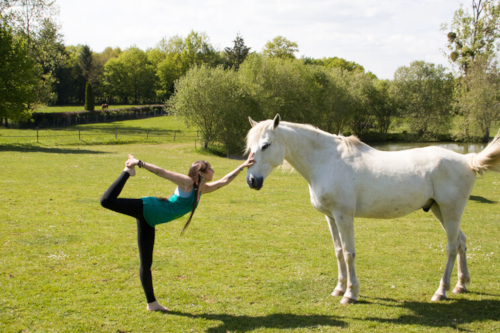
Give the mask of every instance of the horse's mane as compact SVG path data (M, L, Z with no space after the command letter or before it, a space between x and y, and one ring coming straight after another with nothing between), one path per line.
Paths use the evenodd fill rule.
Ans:
M282 121L279 126L285 126L293 128L298 128L323 134L328 136L332 136L336 139L340 141L348 150L359 148L366 145L357 137L353 135L347 137L342 135L331 134L316 127L312 125L308 124L304 124L294 123ZM245 153L249 153L252 146L257 143L260 138L263 134L272 124L273 120L266 120L258 123L248 132L247 137L247 144L246 148Z

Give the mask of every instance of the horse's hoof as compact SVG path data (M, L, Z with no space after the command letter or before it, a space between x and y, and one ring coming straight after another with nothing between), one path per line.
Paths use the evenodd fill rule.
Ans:
M341 301L339 302L343 305L355 304L357 302L355 301L357 300L346 297L343 297Z
M331 294L331 295L336 297L343 296L345 292L340 290L334 290Z
M434 295L431 300L431 301L435 302L439 301L443 301L447 299L446 295L436 294L434 294Z
M468 289L467 291L466 287L462 287L456 286L453 290L452 292L455 294L457 294L468 293Z

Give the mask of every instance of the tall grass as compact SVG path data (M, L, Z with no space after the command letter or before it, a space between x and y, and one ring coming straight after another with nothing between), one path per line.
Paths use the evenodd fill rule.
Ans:
M500 216L500 175L492 173L478 179L463 219L462 228L468 238L468 254L472 280L469 294L450 296L452 300L431 304L430 299L438 286L445 264L445 235L434 217L421 211L393 220L357 219L355 223L357 257L356 266L361 285L361 296L357 305L344 307L330 294L336 284L337 272L333 246L326 222L310 205L307 184L298 174L278 170L271 174L261 191L249 191L242 174L229 186L215 193L203 196L191 226L183 237L179 236L184 219L157 227L153 271L156 296L161 303L173 310L170 314L148 313L138 274L136 227L133 219L104 209L99 205L99 197L121 172L127 154L132 153L141 159L178 172L187 172L191 161L205 158L214 166L216 180L235 168L241 161L201 155L190 143L169 143L157 144L100 145L88 146L56 146L33 144L0 146L0 159L4 167L0 176L0 268L0 332L338 332L450 332L454 331L493 332L500 330L500 283L498 276L500 265L498 235ZM173 191L174 185L144 170L138 170L137 176L129 180L121 197L166 196Z

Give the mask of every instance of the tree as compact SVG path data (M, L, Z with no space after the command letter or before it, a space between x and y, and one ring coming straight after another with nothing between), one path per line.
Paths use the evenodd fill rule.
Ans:
M132 47L121 53L117 58L110 59L104 66L104 75L106 87L111 96L114 96L125 102L141 103L155 99L155 70L149 62L145 52L136 47Z
M442 30L449 30L448 39L449 58L451 63L457 65L462 73L466 74L468 69L479 53L489 57L495 50L498 46L497 40L500 36L500 5L497 0L472 0L472 15L461 6L455 13L450 28L445 24L442 25Z
M391 92L400 107L402 116L406 117L412 131L421 136L425 134L435 135L448 129L450 122L448 118L451 111L454 82L451 74L446 72L445 68L440 65L436 66L432 64L421 61L414 61L407 67L399 67L395 73Z
M2 19L0 16L0 119L5 119L8 127L7 119L18 121L27 119L30 115L30 111L28 106L33 100L32 90L36 83L34 74L36 71L36 66L33 60L28 57L28 53L26 41L13 38L11 29L2 23Z
M36 38L37 33L41 28L44 20L57 16L59 10L54 0L9 0L2 3L2 14L13 28L16 33L24 36L27 40L29 50L33 47L32 40Z
M28 52L28 56L32 58L39 66L34 67L38 69L33 73L39 83L34 87L32 92L34 96L28 107L35 108L40 105L56 100L56 95L54 89L57 79L54 75L58 68L64 61L63 59L65 55L61 53L64 49L61 35L57 33L58 27L54 22L52 18L58 14L58 8L54 1L44 0L12 0L3 3L3 12L6 17L7 24L12 27L16 38L21 38L26 40Z
M267 42L263 50L264 55L272 58L291 59L295 59L294 53L299 51L297 43L290 41L285 38L281 36L277 36L271 41Z
M316 113L315 122L317 126L330 133L340 134L346 129L352 117L352 113L348 106L350 100L348 88L348 81L344 79L345 73L339 68L328 68L321 66L308 66L314 71L313 78L316 87L315 104Z
M85 104L84 109L90 111L94 111L94 95L92 87L90 83L88 82L86 83L85 98Z
M244 140L248 127L248 116L255 116L252 99L244 91L238 79L237 72L229 70L224 70L222 66L212 68L206 65L193 68L177 81L174 95L171 99L172 110L182 115L189 126L193 125L200 128L205 147L216 142L222 142L229 153L241 153L244 146Z
M272 118L278 112L285 120L306 123L317 123L317 115L314 102L316 97L315 89L317 89L313 78L314 74L309 66L304 65L303 61L268 57L257 54L251 54L242 65L238 72L248 91L258 104L264 118Z
M87 45L83 45L78 55L78 64L81 70L83 76L86 82L89 82L92 70L93 60L92 52L89 46Z
M358 71L365 72L364 67L357 63L352 61L348 61L342 58L336 57L325 58L319 59L307 58L303 58L305 64L323 66L329 68L340 68L344 70L351 71Z
M347 108L350 112L350 116L349 126L354 133L359 136L362 137L372 130L375 126L376 119L374 103L377 93L373 83L374 79L370 75L357 71L353 72L344 72L343 75L344 79L347 80L348 98Z
M500 73L497 62L485 56L476 56L475 62L471 63L468 69L468 75L463 77L457 86L457 94L456 105L459 111L457 118L458 128L458 132L456 136L460 139L467 140L475 136L479 136L482 142L488 142L490 137L490 129L493 122L497 120L500 115L500 102L499 98L500 84Z
M226 47L224 50L226 58L227 67L234 69L237 71L248 55L251 48L247 47L244 42L243 38L237 33L236 39L234 40L234 44L233 48Z

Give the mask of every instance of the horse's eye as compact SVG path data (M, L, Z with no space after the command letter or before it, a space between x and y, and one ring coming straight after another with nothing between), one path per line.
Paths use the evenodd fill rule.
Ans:
M267 149L272 144L270 143L265 143L262 148L263 151Z

